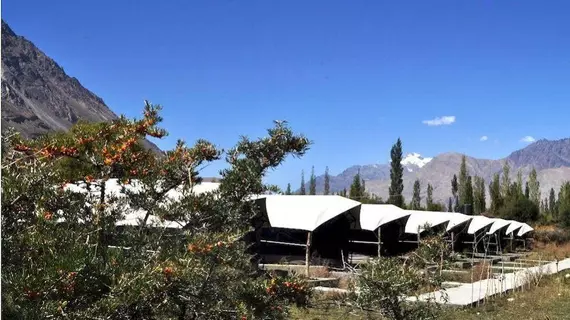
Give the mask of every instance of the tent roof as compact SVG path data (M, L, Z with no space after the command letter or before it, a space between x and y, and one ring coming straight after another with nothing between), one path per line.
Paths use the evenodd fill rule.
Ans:
M466 222L470 221L472 218L472 216L467 215L459 213L449 212L438 212L438 215L442 213L450 216L450 220L447 226L446 231L449 231L455 227Z
M525 223L523 223L517 234L517 236L522 236L527 233L533 230L535 230L527 224Z
M511 224L511 221L498 218L495 218L491 220L493 220L493 224L492 224L490 229L487 234L493 234L500 230L501 229Z
M390 204L362 204L360 210L360 223L362 229L367 230L374 231L379 227L390 222L409 216L411 212Z
M341 196L323 195L268 195L265 197L265 210L271 227L293 229L312 231L328 221L360 205L361 203Z
M523 226L523 223L517 221L511 220L509 221L511 222L508 228L506 229L505 234L508 235L512 234L513 232L517 230Z
M406 233L415 234L421 233L425 230L425 226L428 225L432 227L445 223L449 221L454 217L444 212L419 211L411 210L406 210L411 214L406 224L405 231Z
M468 234L474 234L478 231L493 223L493 219L488 218L484 216L474 216L471 221L468 230Z

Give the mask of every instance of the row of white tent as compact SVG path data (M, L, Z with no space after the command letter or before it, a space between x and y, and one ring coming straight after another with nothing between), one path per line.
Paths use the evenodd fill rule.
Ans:
M251 200L259 202L269 221L269 227L313 231L322 225L340 215L347 213L358 219L360 229L373 231L384 225L397 220L407 218L405 226L405 233L416 234L423 232L426 226L435 227L445 225L445 230L449 231L460 225L468 225L467 234L474 234L483 229L490 226L486 234L493 234L504 230L504 235L522 236L533 230L528 224L510 220L480 216L470 216L459 213L405 210L389 204L364 204L344 197L333 195L256 195ZM126 208L123 219L118 221L117 225L138 225L140 221L147 213L143 210L130 210ZM151 215L147 224L158 227L171 228L180 228L185 224L180 221L165 221ZM212 182L204 182L194 187L193 192L197 194L216 190L219 184ZM106 182L106 190L114 194L120 194L122 186L114 178ZM69 184L67 189L77 192L88 192L84 186ZM173 191L169 193L169 198L174 200L180 197L179 191Z

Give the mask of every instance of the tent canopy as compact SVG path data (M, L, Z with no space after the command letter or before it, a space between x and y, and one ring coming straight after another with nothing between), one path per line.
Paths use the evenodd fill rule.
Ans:
M468 234L474 234L480 230L488 226L494 222L493 219L488 218L484 216L474 216L471 221L468 230Z
M405 233L416 234L420 233L424 231L426 226L434 227L448 222L454 217L444 212L417 211L413 210L406 210L411 214L406 224Z
M508 228L506 229L505 233L506 235L510 235L513 234L514 231L516 231L523 226L523 223L517 222L519 221L510 220L510 224Z
M409 216L411 212L390 204L362 204L360 208L360 219L361 229L373 231L385 224Z
M472 216L467 215L459 213L449 212L437 212L438 214L442 214L442 213L450 216L450 219L446 229L446 231L449 231L457 226L458 226L471 220Z
M525 223L523 223L517 234L519 237L522 236L527 233L534 230L534 229L527 224Z
M498 218L492 218L493 222L490 229L487 234L493 234L505 227L506 227L511 224L511 221Z
M361 205L359 202L341 196L323 195L268 195L264 197L264 210L267 215L271 227L313 231L321 225L334 218Z

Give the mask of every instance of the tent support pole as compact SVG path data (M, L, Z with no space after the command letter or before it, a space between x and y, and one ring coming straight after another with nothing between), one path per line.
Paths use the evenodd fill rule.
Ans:
M419 229L418 231L417 238L418 242L418 246L419 248L420 244L421 239Z
M381 247L382 243L381 238L381 227L379 227L378 230L378 253L377 251L378 257L381 257Z
M454 253L454 245L455 241L454 236L454 232L451 232L451 252Z
M311 242L312 232L308 232L307 234L306 251L306 274L307 278L309 278L310 270L310 252Z

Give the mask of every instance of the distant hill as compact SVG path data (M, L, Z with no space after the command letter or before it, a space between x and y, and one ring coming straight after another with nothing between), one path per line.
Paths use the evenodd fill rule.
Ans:
M68 76L60 66L29 41L23 37L16 35L3 19L1 28L2 38L1 42L2 46L1 59L2 63L1 88L2 108L1 112L2 130L13 127L26 138L35 138L43 134L54 131L63 131L67 130L80 119L92 122L108 121L118 118L116 114L107 106L101 98L82 86L80 82L75 78ZM159 148L146 139L145 145L155 151L160 152Z
M483 177L488 185L494 174L502 172L504 162L508 161L511 167L511 179L515 178L519 169L522 173L524 182L533 166L537 169L543 199L552 187L557 191L564 181L570 181L570 138L553 141L547 140L540 140L514 152L504 159L494 160L482 159L466 156L468 170L470 175ZM424 199L428 182L433 185L434 191L434 200L445 203L451 194L450 182L454 174L458 173L461 161L462 154L450 152L441 154L433 158L424 158L415 152L405 156L402 162L404 166L404 197L408 203L411 199L413 183L419 178L422 188L422 195ZM348 168L338 175L330 177L332 191L339 191L345 188L349 189L354 176L360 168L361 177L366 181L366 187L368 191L381 197L387 199L390 180L389 174L390 170L389 164L372 164L370 165L357 165ZM324 176L320 174L317 178L317 192L322 194L324 182Z

